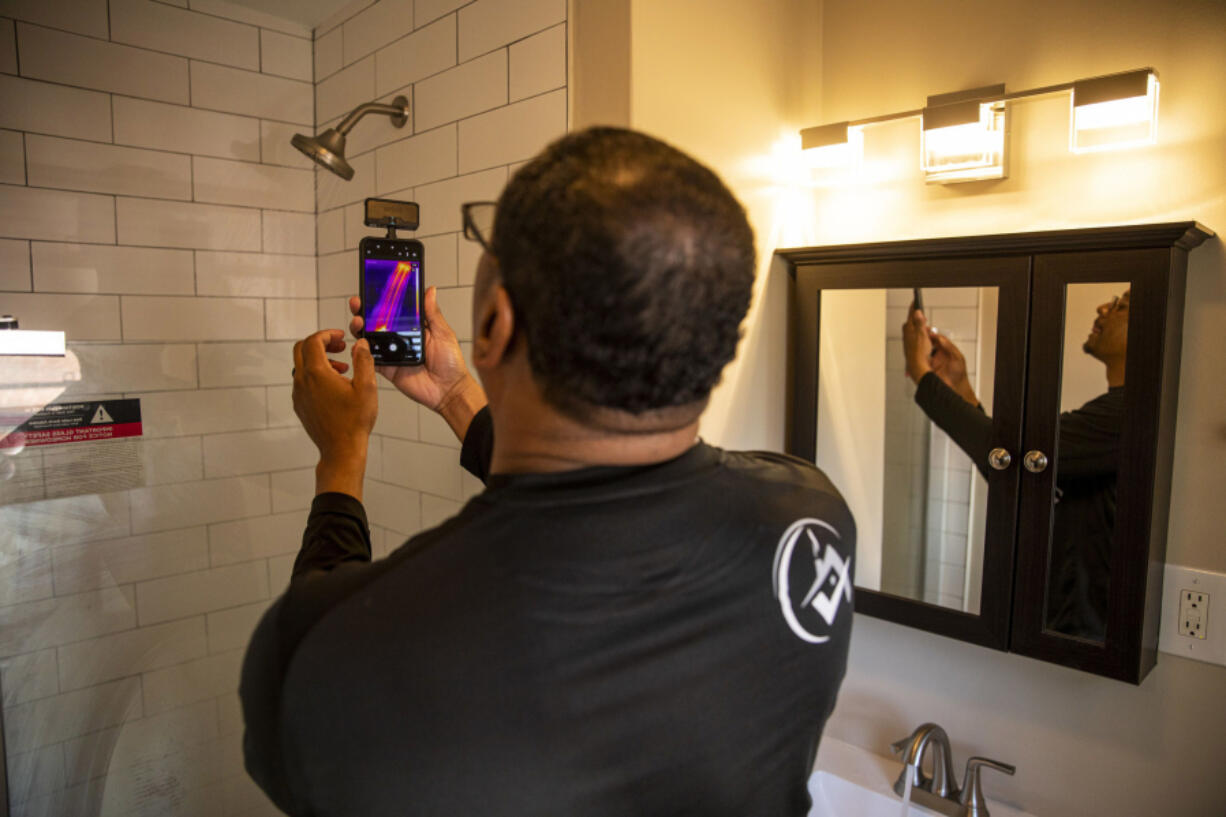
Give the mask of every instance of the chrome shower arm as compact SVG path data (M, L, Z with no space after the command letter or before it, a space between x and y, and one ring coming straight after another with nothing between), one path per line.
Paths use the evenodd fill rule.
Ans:
M409 110L407 97L401 96L395 99L392 104L370 102L360 105L351 112L337 125L336 130L342 134L347 134L358 121L367 114L375 113L388 115L396 127L403 127L407 121Z

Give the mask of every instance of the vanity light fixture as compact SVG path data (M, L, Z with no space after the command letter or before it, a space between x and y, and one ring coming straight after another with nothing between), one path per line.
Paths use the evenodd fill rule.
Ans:
M803 152L824 151L831 147L850 144L850 135L854 130L861 140L863 128L886 121L921 118L921 165L927 181L945 183L1005 178L1007 170L1008 101L1059 93L1071 95L1070 149L1076 153L1152 144L1156 136L1158 89L1157 73L1149 67L1116 74L1094 77L1026 90L1006 93L1004 84L929 97L924 108L804 129L800 132ZM827 160L813 157L814 166L823 166Z
M814 183L827 185L848 181L858 173L863 155L863 126L850 126L846 121L802 130L801 135L802 160L812 177Z
M926 181L944 183L1005 178L1007 105L1000 99L1004 96L1004 84L962 92L931 96L921 115L921 152Z
M1071 100L1070 149L1076 153L1116 149L1149 144L1153 144L1156 138L1159 85L1156 73L1148 69L1074 82Z

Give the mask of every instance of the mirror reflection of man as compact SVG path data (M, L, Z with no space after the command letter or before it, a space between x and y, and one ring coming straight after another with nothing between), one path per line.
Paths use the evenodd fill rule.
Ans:
M1124 394L1130 290L1097 307L1097 314L1082 350L1104 365L1108 391L1075 410L1060 414L1056 466L1056 496L1048 579L1046 627L1057 632L1097 640L1105 638L1112 538L1116 513L1116 487L1121 429L1125 411ZM923 312L914 308L902 329L907 374L917 385L915 400L928 417L966 453L985 478L989 476L988 455L992 445L992 421L982 407L968 377L965 358L954 342L929 326Z

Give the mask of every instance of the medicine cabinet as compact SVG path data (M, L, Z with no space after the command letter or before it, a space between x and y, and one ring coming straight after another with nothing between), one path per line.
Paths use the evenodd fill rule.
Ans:
M1187 253L1214 234L1197 223L1176 223L779 250L789 267L787 450L820 466L842 491L857 521L855 610L904 625L1138 684L1156 663L1177 399ZM936 356L922 358L939 370L915 384L905 373L903 328L919 293L926 322L939 334Z

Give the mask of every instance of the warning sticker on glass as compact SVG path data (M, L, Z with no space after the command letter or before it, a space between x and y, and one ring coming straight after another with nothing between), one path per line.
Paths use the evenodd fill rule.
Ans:
M140 400L136 398L56 404L47 406L33 415L0 441L0 449L15 448L116 439L142 435Z

